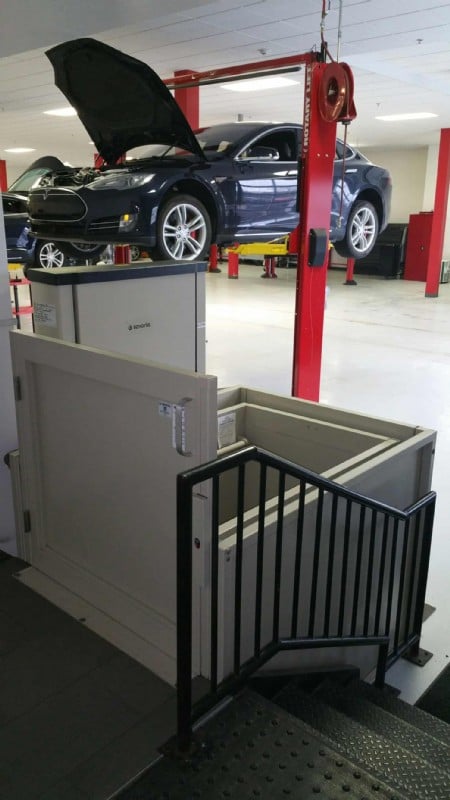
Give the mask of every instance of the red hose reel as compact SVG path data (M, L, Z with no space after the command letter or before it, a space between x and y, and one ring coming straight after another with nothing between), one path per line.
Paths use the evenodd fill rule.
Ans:
M323 120L329 122L339 122L348 123L356 118L356 110L353 99L354 87L353 74L348 64L333 62L326 65L323 69L321 80L319 87L318 96L319 111Z

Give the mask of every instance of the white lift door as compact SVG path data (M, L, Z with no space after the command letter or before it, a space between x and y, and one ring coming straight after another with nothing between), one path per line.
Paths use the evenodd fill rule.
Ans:
M217 419L217 378L170 368L32 334L12 332L13 371L18 391L16 402L25 510L29 511L32 571L24 571L23 580L52 599L57 596L56 584L88 604L80 607L87 623L100 632L106 627L106 635L171 683L175 682L176 632L176 474L216 457ZM199 635L200 602L206 602L204 565L207 541L202 549L194 552L194 566L198 582L194 594L194 629ZM194 653L194 670L200 671L200 640ZM111 631L116 624L122 627L124 646ZM207 498L197 498L199 516ZM75 602L73 614L80 613ZM70 604L66 597L61 606Z

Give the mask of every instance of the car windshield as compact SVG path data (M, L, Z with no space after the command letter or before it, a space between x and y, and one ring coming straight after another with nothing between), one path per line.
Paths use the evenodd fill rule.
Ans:
M196 138L205 154L218 155L228 154L231 149L242 139L246 139L255 132L255 123L235 122L215 125L194 131Z
M32 169L26 172L17 179L9 188L12 191L28 191L39 186L40 180L44 175L48 173L48 168L42 167Z
M234 142L230 126L224 126L220 125L209 128L206 128L195 133L198 142L205 153L226 153Z
M202 128L194 132L197 140L201 148L206 156L221 156L226 155L239 139L247 134L249 130L254 130L244 124L236 123L231 124L225 124ZM184 157L191 154L187 151L176 147L171 147L167 145L156 144L151 146L138 147L131 150L127 157L127 161L131 161L135 159L141 159L171 157Z

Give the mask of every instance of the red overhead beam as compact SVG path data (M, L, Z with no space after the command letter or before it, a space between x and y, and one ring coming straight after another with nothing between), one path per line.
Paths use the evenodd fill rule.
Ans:
M287 70L303 64L309 64L319 60L320 56L317 52L311 52L296 55L232 66L200 72L183 72L183 74L168 78L163 81L169 89L186 88L220 82L224 82L246 77L260 77L262 73L267 73Z

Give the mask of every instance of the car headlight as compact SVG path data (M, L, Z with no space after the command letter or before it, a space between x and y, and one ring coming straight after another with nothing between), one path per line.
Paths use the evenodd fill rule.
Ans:
M87 188L94 191L114 189L119 190L123 190L140 187L148 183L154 178L154 174L129 174L113 173L115 174L106 175L98 178L91 183L87 184Z
M119 224L119 230L124 232L132 230L135 226L137 221L138 215L137 213L125 213L120 217Z

